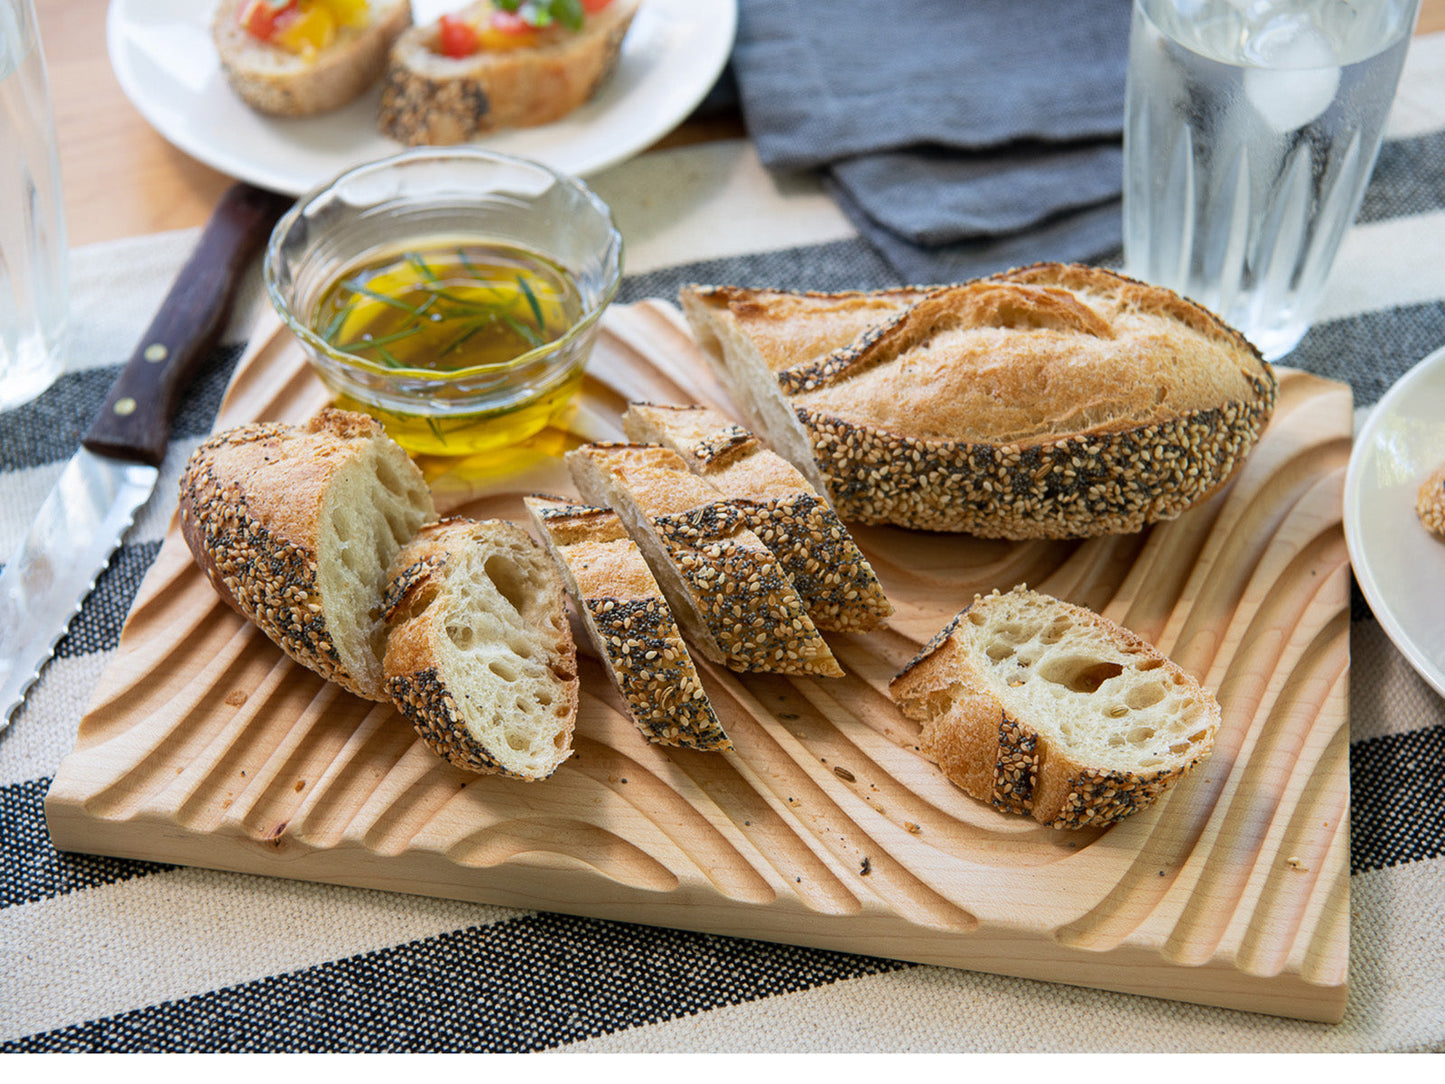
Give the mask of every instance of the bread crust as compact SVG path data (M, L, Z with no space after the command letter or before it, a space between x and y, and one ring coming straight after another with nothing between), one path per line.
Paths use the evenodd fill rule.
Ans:
M528 782L548 778L570 753L579 695L575 649L567 619L561 579L540 546L521 528L502 520L477 521L451 516L421 529L393 561L384 602L388 634L384 663L386 693L430 748L458 768L479 774L502 774ZM485 617L467 595L477 576L488 578L504 601L493 604L515 609L485 628ZM458 636L486 638L489 657L503 659L495 668L451 649ZM510 647L509 640L526 641L526 655ZM520 735L527 726L526 742L508 742L509 735ZM530 696L524 708L516 698Z
M1105 827L1149 806L1209 754L1220 719L1219 705L1205 688L1152 645L1098 613L1021 587L979 598L953 618L890 683L889 694L906 716L923 724L918 747L953 783L972 796L1004 812L1029 815L1051 828ZM1130 671L1150 673L1172 703L1184 703L1191 717L1179 721L1185 734L1168 755L1148 757L1149 767L1130 767L1125 733L1138 724L1138 716L1118 707L1105 710L1098 721L1127 752L1111 758L1085 750L1027 700L1007 696L998 668L990 664L990 652L1001 655L1003 648L978 631L985 622L980 609L1034 608L1050 620L1090 630L1109 646L1097 662L1109 676Z
M638 5L637 0L616 0L604 10L588 17L579 33L555 27L539 45L498 52L483 51L466 58L449 58L440 52L438 24L417 27L402 35L391 52L382 90L378 121L381 133L406 145L445 145L463 142L496 129L537 126L558 120L588 101L611 75ZM489 3L473 4L463 15L491 9Z
M567 465L582 496L588 503L618 512L632 537L637 541L685 633L707 658L737 671L840 677L843 673L776 557L748 527L745 514L705 481L692 474L677 453L654 445L614 443L586 445L567 454Z
M681 636L669 606L639 550L614 512L555 496L531 495L523 502L544 543L563 574L583 624L636 726L648 742L714 752L733 748L717 718Z
M336 42L313 58L304 57L255 39L239 24L239 14L250 0L222 0L212 20L212 35L226 80L245 103L259 112L278 117L300 117L328 113L351 102L380 80L386 69L392 45L412 23L409 0L372 0L372 23L358 30L344 29Z
M1276 403L1277 383L1272 369L1244 338L1202 309L1172 293L1098 268L1042 263L965 284L934 289L907 305L892 300L893 313L823 355L794 345L818 341L818 333L769 327L753 308L775 309L779 325L824 318L829 309L713 287L685 289L681 303L713 365L738 389L750 418L767 426L775 447L818 482L844 520L1010 539L1077 538L1136 531L1150 523L1176 517L1226 484L1260 437ZM775 388L756 381L761 357L773 375Z
M223 601L259 628L292 659L360 697L382 701L388 699L381 685L381 659L364 649L347 649L342 629L370 617L338 610L342 602L323 593L320 563L323 533L340 479L366 455L382 453L416 507L413 526L436 516L421 473L390 440L380 425L366 415L325 408L303 426L259 422L227 430L203 442L190 457L180 483L179 520L182 535L199 567Z
M701 406L668 406L634 402L622 416L624 430L633 441L659 444L679 454L689 468L743 510L754 533L772 550L791 579L816 627L829 631L867 632L883 624L893 611L873 569L842 522L801 473L780 456L762 446L755 436L717 412Z

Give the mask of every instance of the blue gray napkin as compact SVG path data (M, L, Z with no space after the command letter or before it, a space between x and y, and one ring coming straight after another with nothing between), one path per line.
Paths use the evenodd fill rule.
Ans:
M775 171L818 169L839 206L907 283L955 281L1038 260L1090 260L1115 252L1121 243L1121 133L1131 0L740 0L738 36L731 65L745 122L764 164Z

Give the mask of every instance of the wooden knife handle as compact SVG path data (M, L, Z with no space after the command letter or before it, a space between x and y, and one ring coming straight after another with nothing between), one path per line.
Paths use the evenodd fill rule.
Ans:
M170 426L182 395L200 365L218 343L230 315L237 289L255 255L269 238L273 226L292 202L291 198L242 183L227 190L204 229L202 236L81 443L90 450L114 458L159 466L167 448Z

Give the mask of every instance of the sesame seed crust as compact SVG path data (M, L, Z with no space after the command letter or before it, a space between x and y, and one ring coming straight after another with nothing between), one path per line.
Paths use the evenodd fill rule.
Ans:
M1417 492L1416 509L1417 515L1422 525L1435 536L1445 537L1445 465L1441 465L1421 484Z
M428 748L458 768L481 775L502 774L502 767L472 735L457 713L455 699L435 667L391 677L386 681L386 689L396 707L411 724Z
M1072 435L1026 447L930 440L897 435L797 407L796 415L809 434L836 511L845 520L1015 540L1092 537L1135 532L1152 523L1175 518L1222 487L1251 452L1274 408L1278 386L1271 380L1252 380L1254 399L1192 412L1158 424L1111 432Z
M591 639L639 731L652 743L708 751L728 750L733 747L716 716L669 607L636 544L628 537L617 513L555 496L531 495L523 501L563 576Z
M721 727L683 644L670 610L662 597L624 600L593 597L584 602L597 631L597 640L605 645L607 661L637 726L654 743L708 751L731 750L732 744Z

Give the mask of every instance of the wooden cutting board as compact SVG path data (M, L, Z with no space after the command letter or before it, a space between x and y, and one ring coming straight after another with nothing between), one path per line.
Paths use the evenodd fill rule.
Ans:
M1353 418L1349 387L1283 369L1277 416L1229 489L1177 520L1132 536L1073 542L1006 543L872 527L856 531L898 612L885 630L829 638L849 674L840 680L741 676L702 665L704 683L737 750L717 755L652 746L639 739L578 628L582 697L573 756L545 783L471 777L433 756L394 710L351 697L298 666L220 603L194 565L173 523L45 805L57 848L415 893L813 946L1317 1020L1338 1021L1346 1004L1349 910L1349 568L1340 515ZM886 683L973 594L1023 583L1099 610L1154 642L1216 690L1225 714L1214 755L1158 806L1108 830L1056 831L996 811L953 788L915 749L917 730L887 699ZM480 476L426 463L443 510L524 521L521 494L573 491L556 453L582 439L620 439L617 419L627 400L710 403L731 413L671 305L649 302L610 311L569 431L544 433L504 472ZM218 429L256 419L301 420L328 400L289 336L270 323L253 338L222 407Z

